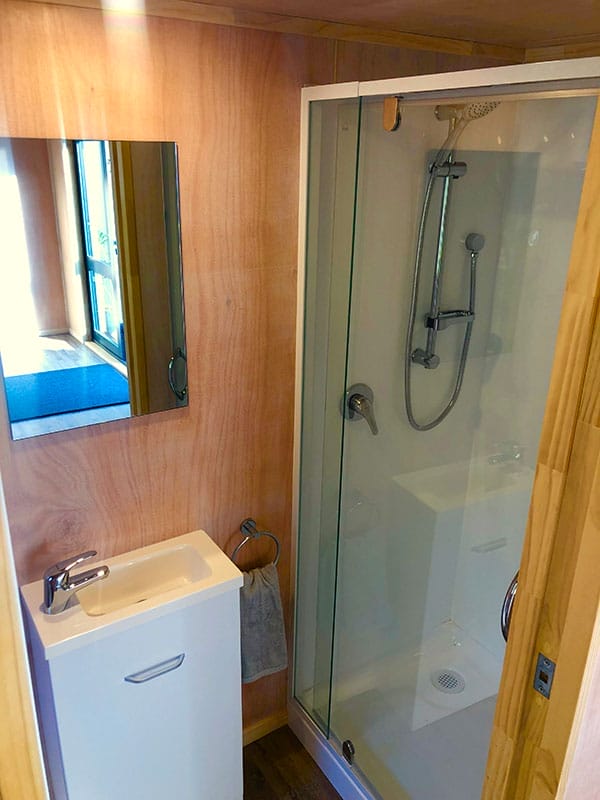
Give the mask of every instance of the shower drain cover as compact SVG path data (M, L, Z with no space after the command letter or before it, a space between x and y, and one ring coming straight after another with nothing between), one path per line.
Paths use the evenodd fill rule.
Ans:
M450 694L456 694L464 691L466 685L465 680L461 674L451 669L441 669L434 671L431 675L431 682L435 688L442 692Z

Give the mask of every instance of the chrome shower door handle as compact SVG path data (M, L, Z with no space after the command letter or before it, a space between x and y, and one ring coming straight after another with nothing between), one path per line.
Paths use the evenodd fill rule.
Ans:
M501 629L504 640L507 642L509 633L514 603L518 586L518 582L519 572L517 572L508 587L501 609Z
M364 384L355 384L348 389L345 396L344 407L344 415L351 420L355 419L357 416L366 420L373 435L378 435L378 427L375 416L373 406L374 395L372 389Z

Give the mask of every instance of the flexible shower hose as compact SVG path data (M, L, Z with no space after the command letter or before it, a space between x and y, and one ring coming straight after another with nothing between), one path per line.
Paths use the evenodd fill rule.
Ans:
M412 367L413 339L418 297L425 231L435 176L435 172L432 167L429 175L424 197L421 217L418 232L416 252L406 341L404 373L405 383L405 404L408 421L413 428L418 431L428 431L439 425L453 409L458 399L462 387L470 343L473 323L472 319L467 322L461 353L457 377L451 397L442 412L429 422L420 423L415 419L412 402L411 367ZM471 258L471 297L473 308L475 300L475 275L476 259ZM445 150L444 146L438 154L434 162L434 167Z

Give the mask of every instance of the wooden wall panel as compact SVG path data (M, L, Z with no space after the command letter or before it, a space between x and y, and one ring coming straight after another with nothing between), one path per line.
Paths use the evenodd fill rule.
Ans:
M47 793L41 758L41 751L37 729L31 683L28 667L23 624L21 619L17 584L13 568L13 558L2 488L0 479L0 618L2 622L0 626L0 711L2 722L0 729L0 800L47 800Z
M368 81L407 76L418 74L457 71L467 68L472 69L497 66L514 63L505 59L493 58L481 55L474 55L467 58L463 56L438 52L428 52L406 49L402 50L355 42L339 41L337 45L336 80L340 82L354 80Z
M93 546L104 557L202 527L229 553L238 539L238 524L249 514L279 535L283 544L280 572L288 625L290 629L289 588L300 86L334 81L335 67L345 77L366 77L354 50L335 53L334 41L161 19L128 18L82 9L0 0L0 135L47 137L175 140L179 145L183 250L190 402L184 409L11 443L3 419L0 452L19 581L36 580L51 561ZM286 675L281 673L244 688L245 725L259 727L267 716L280 719L286 705ZM368 55L370 76L394 74L406 60L406 52L382 47ZM425 55L422 64L411 52L412 72L443 68L443 57ZM450 57L449 68L469 67L470 59ZM258 543L254 551L256 563L267 554Z
M534 47L530 48L525 51L525 63L530 63L588 57L595 57L600 55L600 38L596 37L586 42L543 47Z
M535 647L556 662L556 674L549 701L530 691L527 698L518 745L522 761L512 778L510 798L545 800L561 797L583 800L595 798L599 794L597 760L600 743L596 688L600 641L598 637L598 616L600 609L600 585L597 566L600 561L600 422L594 412L600 369L600 314L596 314L582 397L576 412L577 424L540 619ZM587 255L577 285L583 293L583 274L587 269L591 290L595 279L597 302L600 265L599 254L592 249L600 206L597 200L598 173L593 167L600 158L600 151L590 153L591 167L586 176L586 185L592 189L588 179L596 178L594 198L584 194L582 219L587 221ZM575 255L582 256L582 251L576 246ZM591 757L590 763L584 764L583 757ZM591 198L594 211L590 211L588 202Z
M31 279L31 292L39 331L65 332L68 328L63 283L48 152L45 142L38 140L22 140L12 142L10 146L15 173L18 178L19 192L23 216L30 223L25 226L26 241ZM19 339L19 331L15 330L15 339Z
M2 468L19 579L22 583L39 577L47 564L70 553L94 547L107 556L203 526L224 549L231 551L241 519L251 514L282 537L281 581L287 609L289 566L299 114L300 87L304 84L332 79L333 43L166 20L117 20L94 12L2 1L0 40L1 134L16 136L55 136L176 140L179 144L184 273L189 363L190 406L186 409L18 442L5 442ZM246 692L245 715L248 724L286 707L286 675L264 678L259 689Z
M334 22L310 15L291 15L280 1L276 0L276 8L269 12L260 11L255 0L251 0L251 6L244 8L244 3L236 0L231 5L222 5L186 0L145 0L143 7L145 14L149 16L184 20L195 22L233 26L289 34L382 45L387 47L439 52L465 56L485 55L502 61L508 58L521 63L525 58L525 48L484 41L470 41L464 27L457 38L431 35L431 14L426 13L426 34L416 34L405 28L397 29L382 17L372 25L361 25L346 21ZM58 4L82 8L109 10L120 12L125 8L122 0L52 0ZM48 2L48 0L32 0L36 2Z

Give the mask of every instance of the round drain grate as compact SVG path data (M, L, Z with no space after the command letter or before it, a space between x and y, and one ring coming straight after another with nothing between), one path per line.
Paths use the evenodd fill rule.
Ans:
M445 693L452 694L463 692L466 685L465 680L461 674L451 669L441 669L434 671L431 675L431 681L434 687L440 691Z

